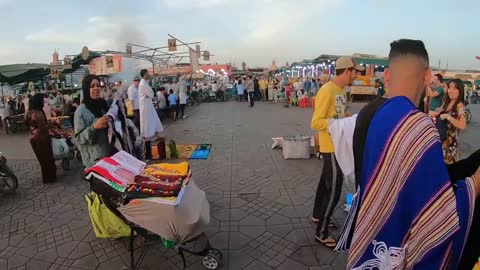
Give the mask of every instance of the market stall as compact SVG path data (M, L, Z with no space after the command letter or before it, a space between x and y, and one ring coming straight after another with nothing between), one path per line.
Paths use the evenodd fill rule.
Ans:
M91 220L96 236L100 238L109 238L130 237L131 265L135 268L133 252L134 251L133 240L136 235L151 239L160 240L166 249L175 247L185 264L184 252L203 257L202 264L208 269L217 269L223 256L219 250L212 248L204 232L205 227L210 223L210 208L205 192L199 189L193 181L191 169L188 162L174 163L146 163L137 159L126 152L121 151L112 156L101 159L93 167L85 169L85 178L90 182L91 192L86 195Z

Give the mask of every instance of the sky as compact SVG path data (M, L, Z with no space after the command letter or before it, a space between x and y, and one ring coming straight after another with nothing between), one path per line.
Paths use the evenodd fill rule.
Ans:
M2 36L0 40L0 65L19 63L49 63L54 50L58 49L61 57L68 54L78 54L85 45L92 50L125 50L126 42L155 47L166 46L169 33L184 41L201 41L202 50L209 50L213 55L211 63L232 63L239 67L244 60L248 67L270 66L274 59L278 65L315 58L321 54L346 54L361 53L387 56L390 42L400 38L420 39L424 41L430 56L431 65L445 67L447 63L450 69L480 69L480 61L474 58L480 54L480 42L478 13L480 9L480 0L395 0L230 0L67 0L0 0L0 24L2 28Z

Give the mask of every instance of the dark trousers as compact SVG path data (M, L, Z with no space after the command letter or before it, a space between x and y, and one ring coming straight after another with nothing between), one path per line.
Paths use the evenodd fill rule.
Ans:
M140 114L138 108L137 110L133 110L134 115L135 117L134 121L133 121L135 125L139 130L140 132Z
M255 106L254 105L254 92L248 92L248 97L250 104L251 107Z
M181 104L176 108L178 108L177 113L178 116L180 111L181 112L181 116L179 117L183 117L184 116L184 112L185 110L186 104Z
M56 181L56 168L51 142L51 138L48 133L44 134L40 132L36 135L32 135L30 139L30 143L36 157L40 164L41 168L42 179L43 183L51 183Z
M244 94L239 94L238 97L239 95L239 100L241 103L244 99Z
M320 153L323 157L323 167L319 183L317 190L313 212L313 217L320 220L317 226L316 234L320 239L324 239L329 236L328 231L329 224L334 210L340 199L343 181L343 175L336 159L334 153Z

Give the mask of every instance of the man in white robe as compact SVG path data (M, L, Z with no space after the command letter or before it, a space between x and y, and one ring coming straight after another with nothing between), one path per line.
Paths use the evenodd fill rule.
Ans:
M142 79L139 85L139 95L140 103L139 101L140 119L140 131L141 135L145 140L149 140L156 136L163 131L163 126L154 107L152 99L154 98L154 93L152 89L149 84L150 75L146 69L142 69L140 73Z

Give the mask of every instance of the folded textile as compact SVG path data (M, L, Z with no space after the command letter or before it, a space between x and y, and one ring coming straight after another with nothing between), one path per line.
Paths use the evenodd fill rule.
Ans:
M181 180L185 179L189 174L189 162L183 162L178 164L162 163L152 164L147 166L143 172L143 175L147 176L151 175L161 180L167 181L169 179L173 179L175 181L181 178Z
M192 159L208 159L208 158L210 151L211 150L195 150L191 157L189 158Z
M92 172L94 172L99 175L108 180L113 182L118 185L124 188L134 181L136 175L140 174L144 168L146 164L127 153L123 151L121 151L111 157L107 157L100 160L93 166L85 170L85 176Z
M122 187L125 187L134 180L136 173L133 171L123 166L111 158L104 158L91 167L86 170L85 173L87 175L92 172L94 172L100 176Z
M181 189L181 184L171 188L175 188L170 190L154 189L143 187L138 186L134 185L130 185L127 190L128 196L131 198L139 198L160 197L176 197L179 193Z
M149 177L141 176L136 176L134 182L133 186L140 187L153 189L168 190L175 190L182 185L182 181L173 181L171 182L154 179L153 180Z
M93 179L91 178L95 178L99 180L100 180L112 188L120 192L125 192L126 188L127 187L123 187L105 178L97 173L92 171L92 172L89 173L84 177L90 181Z

